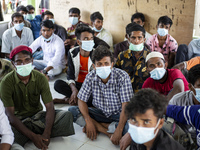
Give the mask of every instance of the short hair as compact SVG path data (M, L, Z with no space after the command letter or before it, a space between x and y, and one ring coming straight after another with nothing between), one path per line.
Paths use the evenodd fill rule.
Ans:
M33 9L34 9L35 12L35 8L31 5L27 5L26 7L27 11L29 11Z
M92 34L94 37L94 31L86 24L81 23L83 24L78 24L75 30L75 34L78 40L79 39L80 39L82 31L83 32L88 32Z
M138 12L138 13L133 14L131 18L131 22L133 23L133 20L136 19L140 18L142 21L143 22L145 22L145 17L143 13Z
M168 103L168 102L165 96L161 94L157 91L153 89L147 88L143 89L142 89L134 95L128 103L125 108L125 114L127 115L128 119L130 119L134 117L138 114L145 114L147 110L152 109L154 113L154 115L158 118L163 118L163 116L167 107Z
M72 7L69 11L69 13L74 13L80 15L80 10L78 8L74 7Z
M194 66L188 71L188 82L192 84L193 86L197 80L200 79L200 64L198 64Z
M95 22L96 19L103 20L103 17L100 12L94 12L94 13L90 15L90 18L92 22Z
M170 24L170 28L171 27L173 23L171 19L167 16L161 16L158 20L157 26L158 25L161 23L165 25L166 25Z
M43 26L49 28L54 29L54 25L52 21L50 20L45 20L41 22L41 29Z
M11 16L12 22L16 16L16 18L22 17L23 19L24 21L24 19L23 15L17 12L11 15L13 16Z
M50 15L54 17L54 14L51 12L47 10L46 11L42 13L41 17L42 17L43 20L44 18L45 15Z
M145 32L146 32L144 28L145 27L140 26L139 24L133 23L129 23L126 27L126 33L130 36L133 31L141 31L144 37L145 37Z
M114 63L114 57L112 53L108 48L109 47L107 47L103 45L98 45L96 49L95 48L95 52L94 50L92 56L92 61L95 65L95 61L99 61L103 58L106 57L110 57L112 63L113 61Z
M30 56L31 59L32 57L32 53L28 51L24 50L21 51L13 56L11 60L14 61L15 61L15 56L20 53L25 54Z
M17 7L16 12L25 11L23 12L28 12L25 6L23 5L21 5Z

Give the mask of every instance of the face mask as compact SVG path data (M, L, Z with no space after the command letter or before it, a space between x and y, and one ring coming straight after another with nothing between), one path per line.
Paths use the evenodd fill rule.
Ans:
M27 20L26 16L28 15L24 14L23 16L25 21L26 20Z
M150 77L154 79L154 80L158 80L162 79L166 72L167 71L163 68L156 68L150 72Z
M158 30L157 31L160 36L164 36L168 34L168 30L164 28L158 28Z
M15 65L17 69L17 71L16 71L19 75L24 77L30 75L30 74L33 69L32 63L28 63L30 64L22 65Z
M26 18L29 20L33 20L35 17L35 15L33 14L27 14Z
M24 23L23 22L19 24L14 24L14 28L18 31L22 31L23 27L24 27Z
M53 19L48 19L53 22L54 25L55 21L54 19Z
M52 34L47 40L43 35L42 38L43 38L45 42L51 41L52 39Z
M94 40L90 40L88 41L80 41L82 42L81 47L83 50L88 51L92 51L93 47L95 44L94 45Z
M78 22L78 17L69 17L69 21L72 25L76 25Z
M110 75L111 71L111 66L106 66L102 67L96 67L96 73L101 79L105 79Z
M143 144L153 139L157 134L159 130L157 129L155 135L154 132L156 128L157 128L159 123L160 122L160 118L155 128L153 127L154 128L142 127L138 127L129 123L129 127L128 132L130 135L133 141L138 144Z
M200 88L195 88L196 94L195 96L193 92L192 92L198 102L200 102Z
M137 45L130 43L129 45L129 49L133 51L142 51L144 48L144 43L142 43Z
M96 28L94 25L93 30L96 32L101 32L103 30L103 26L100 30L96 29Z

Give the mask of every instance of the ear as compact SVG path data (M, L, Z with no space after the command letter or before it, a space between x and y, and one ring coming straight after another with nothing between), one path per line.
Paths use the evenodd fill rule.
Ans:
M165 62L165 68L166 70L168 66L168 62Z
M188 85L190 91L194 91L193 92L196 96L196 92L192 84L190 82Z
M91 20L91 25L93 28L93 22Z
M144 42L146 42L146 38L144 38Z
M13 61L11 59L11 62L15 69L17 70L17 69Z
M81 46L81 42L78 38L77 40L77 44L80 46Z
M113 68L114 64L114 62L112 62L111 65L111 70Z
M156 29L158 29L158 25L156 25Z
M161 129L164 124L164 118L160 119L160 120L159 124L157 128L160 129Z
M81 16L80 17L79 15L78 20L80 20Z
M96 70L96 68L94 64L92 64L94 70Z
M142 25L144 27L145 22L143 22Z

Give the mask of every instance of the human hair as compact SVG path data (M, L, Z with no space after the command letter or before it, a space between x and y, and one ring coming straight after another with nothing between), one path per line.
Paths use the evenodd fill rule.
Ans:
M145 37L145 32L146 32L144 28L144 27L141 26L135 23L131 23L127 25L126 28L126 35L127 33L130 37L132 35L130 34L134 31L141 31L144 37Z
M54 29L54 25L52 21L50 20L45 20L41 22L41 29L44 25L44 27L51 29L49 28Z
M79 39L80 41L81 33L84 32L88 32L92 34L93 35L94 35L94 31L86 24L85 24L81 23L83 24L78 24L75 30L75 34L78 40Z
M95 22L96 19L103 20L103 17L100 12L94 12L94 13L90 15L90 18L92 22Z
M23 19L24 21L24 19L23 15L17 12L11 15L13 16L11 16L12 22L16 16L16 18L22 17Z
M31 5L27 5L26 7L27 11L29 11L33 9L35 12L35 8Z
M133 14L131 18L131 22L133 23L133 20L136 19L140 18L142 21L143 22L145 22L145 17L143 13L138 12L134 14Z
M198 64L194 66L188 71L188 82L192 84L193 86L197 80L200 79L200 64Z
M152 109L154 113L154 114L158 119L163 117L164 114L168 104L168 102L165 96L161 94L157 91L153 89L147 88L143 89L142 89L134 95L128 103L125 108L125 113L129 119L133 118L134 117L138 114L145 114L147 110Z
M105 57L110 57L112 63L113 61L114 63L114 57L112 53L108 48L109 47L107 47L103 45L98 45L96 49L95 48L95 52L94 50L92 56L92 61L95 65L95 61L99 61Z
M165 25L166 25L170 24L170 28L171 27L173 23L171 19L167 16L161 16L158 20L157 26L158 25L161 23Z
M32 56L31 52L24 50L21 51L13 56L11 60L14 61L15 61L15 56L20 53L27 55L31 56L29 57L32 58Z
M50 15L54 17L54 14L51 12L47 10L46 11L42 13L41 17L42 17L43 20L44 18L45 15Z
M80 15L80 10L78 8L74 7L73 7L69 9L69 13L74 13Z
M16 12L25 11L23 12L28 12L25 6L23 5L21 5L17 7Z

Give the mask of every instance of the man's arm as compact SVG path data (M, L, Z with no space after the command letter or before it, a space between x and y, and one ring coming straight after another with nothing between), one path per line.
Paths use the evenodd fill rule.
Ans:
M69 104L77 104L78 100L77 96L78 94L78 90L75 85L76 84L72 83L68 86L70 86L72 92L69 102Z
M175 58L176 52L170 52L168 62L168 68L170 68L174 66Z
M186 68L185 63L186 62L180 62L182 63L176 64L176 65L171 68L173 69L179 69L181 71Z
M6 143L2 143L1 145L0 143L0 150L10 150L11 146L11 145Z
M27 28L29 29L28 32L29 30L28 35L28 39L27 39L29 43L28 44L29 47L34 41L33 34L31 30L32 29Z

